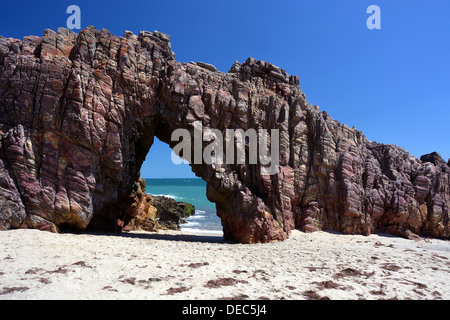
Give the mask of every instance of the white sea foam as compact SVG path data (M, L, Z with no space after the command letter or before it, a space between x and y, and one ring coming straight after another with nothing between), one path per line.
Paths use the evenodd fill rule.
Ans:
M206 217L203 215L196 215L198 214L191 216L186 219L187 221L191 220L202 219Z
M196 226L200 224L198 222L188 221L186 222L188 223L184 223L183 226L183 227L187 227Z
M174 199L178 199L179 197L173 195L167 194L156 194L152 196L162 196Z

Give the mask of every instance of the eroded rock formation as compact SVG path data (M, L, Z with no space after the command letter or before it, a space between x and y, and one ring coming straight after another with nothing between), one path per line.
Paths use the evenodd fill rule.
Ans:
M156 196L147 194L145 190L146 184L145 179L139 178L132 187L131 194L121 197L120 201L102 209L101 213L94 215L88 225L88 229L93 230L113 230L117 232L124 231L133 231L138 230L153 231L169 229L176 230L180 229L180 224L187 222L183 219L195 214L195 207L185 202L179 202L173 199L163 196Z
M299 78L269 63L250 58L242 64L236 62L226 74L205 63L182 63L175 60L167 35L157 32L125 33L124 37L113 36L109 31L89 27L77 34L62 28L55 32L47 29L42 37L28 36L21 40L0 38L0 223L1 229L20 228L36 228L55 231L61 228L84 229L91 227L114 229L133 218L134 211L123 208L133 194L142 164L155 136L173 147L177 143L170 140L173 129L185 128L193 132L195 123L201 122L205 135L212 129L261 128L280 130L280 172L274 175L264 175L260 164L222 165L192 164L192 170L207 182L207 195L216 205L226 238L245 243L286 239L292 229L297 228L309 232L317 230L335 230L346 233L370 234L379 230L406 237L417 234L449 238L450 168L437 153L417 159L399 147L371 142L360 132L334 120L325 112L308 103L299 85Z

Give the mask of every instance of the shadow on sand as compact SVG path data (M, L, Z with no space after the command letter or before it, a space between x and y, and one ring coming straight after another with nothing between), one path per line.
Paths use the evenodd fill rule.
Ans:
M181 242L193 242L216 243L220 243L235 244L235 242L229 241L224 240L223 236L218 235L200 234L189 234L175 231L170 233L158 232L124 232L120 233L110 232L94 232L85 231L81 232L66 232L64 233L78 234L82 234L98 236L105 236L118 237L131 238L144 239L161 240Z

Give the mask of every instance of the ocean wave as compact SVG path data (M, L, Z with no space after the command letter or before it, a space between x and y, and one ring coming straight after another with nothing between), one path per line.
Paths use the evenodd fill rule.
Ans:
M166 194L155 194L152 196L162 196L170 198L175 200L182 199L182 197L174 196L176 195Z
M204 215L200 215L196 214L192 216L191 216L186 219L187 221L197 219L202 219L206 217Z
M188 221L185 223L184 223L182 227L185 227L196 226L200 224L198 222Z
M195 214L198 215L198 214L202 214L207 213L205 211L201 210L195 210Z

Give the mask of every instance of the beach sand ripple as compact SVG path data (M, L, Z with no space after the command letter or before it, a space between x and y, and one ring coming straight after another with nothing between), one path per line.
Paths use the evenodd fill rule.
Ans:
M427 239L416 241L384 235L345 235L327 232L304 233L295 230L287 241L264 244L238 244L223 241L220 236L187 234L174 231L146 232L134 232L119 234L70 233L58 234L33 230L11 230L0 232L0 299L333 299L450 299L450 242L445 240Z

